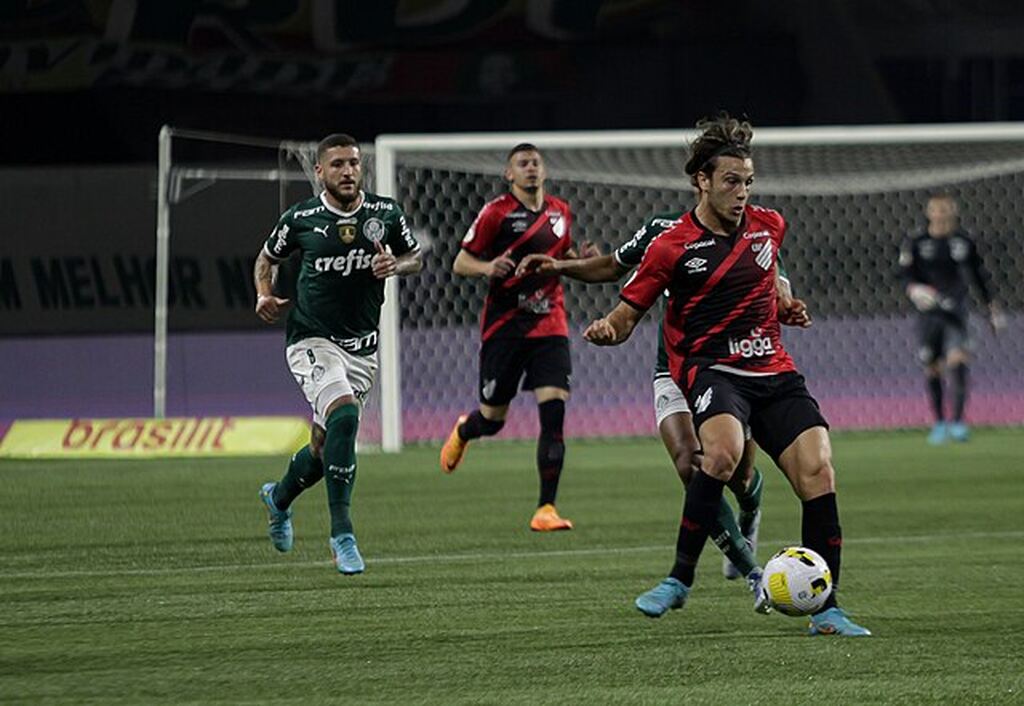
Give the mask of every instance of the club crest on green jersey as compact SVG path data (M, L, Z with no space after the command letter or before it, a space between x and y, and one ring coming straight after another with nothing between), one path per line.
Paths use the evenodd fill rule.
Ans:
M385 225L383 221L377 218L368 218L363 225L363 235L369 240L374 243L380 242L384 239L385 231Z

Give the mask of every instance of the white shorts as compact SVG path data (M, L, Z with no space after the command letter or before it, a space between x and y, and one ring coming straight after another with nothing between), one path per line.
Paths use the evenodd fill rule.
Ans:
M690 414L691 412L684 395L673 380L669 377L658 377L653 380L654 404L657 425L659 428L664 419L675 414Z
M313 422L325 428L326 420L325 412L334 401L346 395L353 395L361 405L369 393L374 383L378 367L377 355L363 356L353 355L328 339L314 337L302 340L286 348L286 357L290 371L302 390L313 411Z
M673 380L669 377L659 377L654 379L653 385L655 406L656 424L659 428L665 419L675 414L692 414L684 395ZM749 441L752 437L749 425L744 425L744 440Z

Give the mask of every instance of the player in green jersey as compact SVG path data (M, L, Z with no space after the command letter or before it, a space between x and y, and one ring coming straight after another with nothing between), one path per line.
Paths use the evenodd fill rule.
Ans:
M254 273L257 294L256 313L262 320L273 324L291 303L272 292L276 266L296 250L302 252L296 300L288 314L286 330L288 367L314 410L310 444L294 455L281 482L264 484L259 493L269 513L269 535L276 549L283 552L292 549L293 535L290 506L300 493L325 478L331 523L330 546L339 573L360 574L365 566L357 546L350 514L351 497L356 475L355 445L361 406L376 379L380 311L387 277L414 274L421 269L420 251L398 204L392 199L363 191L360 146L350 135L334 134L322 139L317 150L316 174L324 189L320 195L294 205L283 214L257 257Z
M766 612L770 609L760 587L761 570L756 561L756 543L761 514L760 503L763 486L762 474L754 465L756 445L748 440L740 466L730 485L740 508L739 523L728 502L723 498L710 536L723 554L723 573L730 581L744 575L755 597L755 610ZM651 215L634 235L611 254L573 260L561 260L545 255L530 255L519 264L517 274L530 272L565 276L588 283L601 283L617 281L640 264L643 255L652 240L675 224L685 211ZM699 464L700 445L695 433L687 400L671 377L660 324L653 382L656 420L660 435L684 487ZM811 324L804 302L792 297L789 283L780 261L779 310L786 324L804 326Z

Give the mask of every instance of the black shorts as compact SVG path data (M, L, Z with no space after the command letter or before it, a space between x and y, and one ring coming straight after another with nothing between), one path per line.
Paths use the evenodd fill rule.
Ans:
M936 311L922 314L918 321L918 330L920 347L918 353L922 365L929 365L941 359L952 350L960 350L967 351L971 348L967 330L967 316L954 313Z
M549 386L570 390L569 381L571 373L571 361L568 338L561 336L532 338L498 338L485 341L480 350L479 380L480 402L493 406L507 405L516 395L519 389L528 390Z
M702 369L696 376L689 397L695 428L698 432L703 422L716 415L724 413L734 416L745 426L749 424L754 441L778 463L779 456L802 432L816 426L829 427L816 401L807 390L803 376L796 372L760 377L748 377L710 369Z

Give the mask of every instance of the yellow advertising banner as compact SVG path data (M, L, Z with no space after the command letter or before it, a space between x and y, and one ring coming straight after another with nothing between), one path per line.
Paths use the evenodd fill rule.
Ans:
M292 453L309 440L309 421L299 417L185 417L160 419L144 418L45 420L16 420L0 441L0 458L122 458L281 455Z

